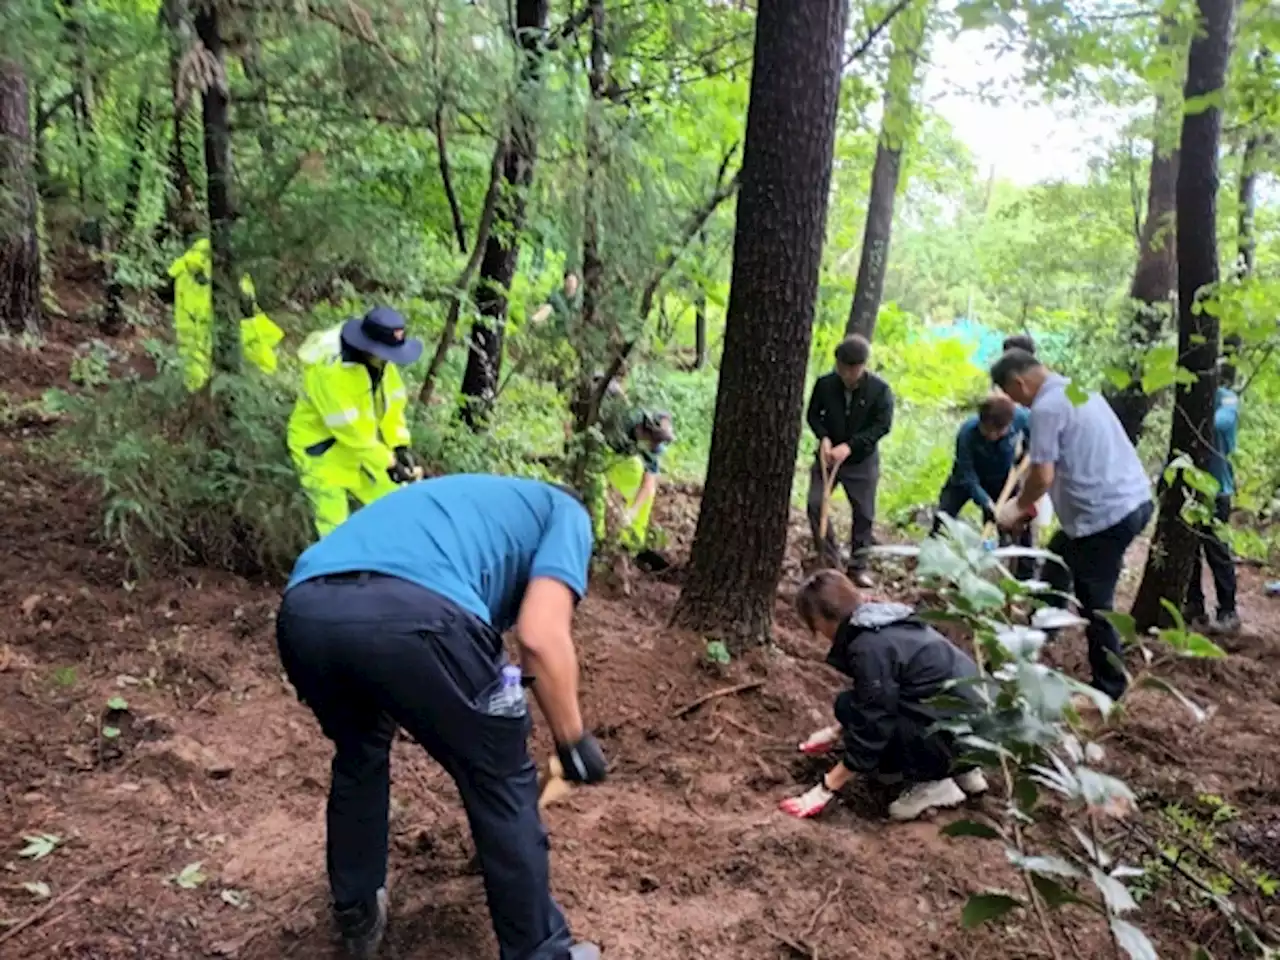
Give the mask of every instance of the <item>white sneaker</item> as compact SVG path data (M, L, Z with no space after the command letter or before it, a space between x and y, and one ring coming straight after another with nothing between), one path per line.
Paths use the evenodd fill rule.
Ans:
M918 783L909 788L889 806L889 815L892 820L903 822L917 819L932 809L958 806L965 801L965 793L951 777L943 780Z
M966 795L975 796L986 793L989 789L989 785L982 770L977 767L953 778L955 782Z

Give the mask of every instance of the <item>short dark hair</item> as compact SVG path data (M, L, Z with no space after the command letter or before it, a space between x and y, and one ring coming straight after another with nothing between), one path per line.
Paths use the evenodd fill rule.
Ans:
M992 382L1003 389L1013 377L1021 375L1042 365L1035 355L1022 349L1015 348L1006 351L990 368L990 374Z
M1036 353L1036 345L1034 340L1029 334L1015 334L1005 338L1002 345L1002 351L1007 352L1014 349L1022 350L1034 356Z
M838 364L846 367L863 365L868 361L870 353L870 345L867 339L859 334L853 334L844 338L835 349L834 354L835 359Z
M1000 395L990 395L979 405L978 412L980 424L998 429L1004 429L1012 423L1017 405L1008 397Z

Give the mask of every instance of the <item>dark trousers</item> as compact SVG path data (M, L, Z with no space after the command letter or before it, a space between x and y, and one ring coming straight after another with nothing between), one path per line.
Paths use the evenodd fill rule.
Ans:
M537 774L525 745L531 718L490 717L480 706L501 683L502 638L478 620L432 592L396 578L361 574L322 578L296 586L287 593L276 625L280 652L287 675L335 747L327 815L327 864L334 903L340 905L372 902L387 873L390 745L399 724L454 778L466 810L483 873L488 904L502 960L566 960L571 942L565 919L550 895L547 835L538 815Z
M1111 527L1085 537L1071 538L1060 530L1050 541L1048 549L1062 558L1068 569L1054 562L1045 563L1045 578L1054 590L1075 595L1089 621L1086 631L1093 686L1115 699L1124 693L1127 683L1123 669L1123 650L1116 630L1101 614L1113 611L1116 585L1122 571L1125 552L1149 522L1154 506L1149 500ZM1059 598L1054 601L1064 606L1065 600Z
M913 783L934 781L944 779L962 770L955 767L956 754L954 740L950 734L939 732L926 735L927 726L915 722L909 717L899 717L894 733L883 752L876 772L883 774L900 774L904 780ZM835 718L845 730L856 729L862 724L862 716L855 706L852 691L844 691L837 695L834 705Z
M848 498L852 511L850 569L863 570L868 566L868 558L861 551L873 545L873 528L875 513L875 501L878 482L878 461L874 464L842 464L837 479ZM816 459L811 470L807 504L807 512L816 548L826 563L838 564L840 554L835 535L833 518L829 514L826 535L820 544L818 534L824 490L821 467Z
M1236 612L1236 594L1237 582L1235 565L1229 548L1210 525L1197 529L1196 556L1187 592L1185 611L1188 619L1202 617L1206 614L1205 598L1201 582L1202 578L1201 554L1208 565L1214 581L1217 604L1216 616L1220 618ZM1230 495L1219 495L1215 502L1215 518L1224 524L1229 520L1232 507Z
M956 518L971 499L969 491L962 487L948 484L941 491L930 535L936 535L942 527L941 513ZM1016 534L1010 534L1004 531L999 531L999 541L1001 546L1014 545L1029 547L1033 546L1033 534L1030 524L1025 524ZM1035 562L1028 558L1019 558L1010 565L1010 571L1017 580L1027 580L1033 576L1035 569ZM997 499L1002 490L986 491L993 501Z

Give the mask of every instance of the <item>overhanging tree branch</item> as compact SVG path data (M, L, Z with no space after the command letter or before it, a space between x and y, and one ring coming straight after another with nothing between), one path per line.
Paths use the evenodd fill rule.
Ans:
M901 12L911 5L916 0L900 0L886 13L885 17L872 28L864 39L846 58L842 68L846 69L866 54L879 36Z
M639 305L639 315L642 326L651 311L656 294L667 275L677 262L684 251L723 202L736 194L740 183L740 171L726 181L727 168L739 146L735 143L722 159L717 178L717 187L704 204L690 215L683 227L676 242L656 267L643 288ZM634 338L626 342L610 364L600 382L595 385L592 395L587 425L593 422L609 383L617 376L637 342Z

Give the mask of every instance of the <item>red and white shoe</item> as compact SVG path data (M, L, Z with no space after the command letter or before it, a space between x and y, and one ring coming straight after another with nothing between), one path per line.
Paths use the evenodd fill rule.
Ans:
M799 745L799 752L811 756L819 756L827 754L834 750L841 741L843 732L839 726L832 726L816 731L805 741Z
M781 802L779 808L790 816L802 819L815 817L822 813L834 798L835 794L820 783L799 797L790 798Z

